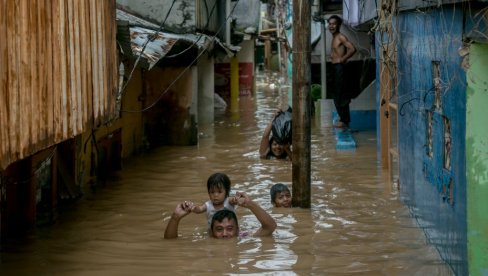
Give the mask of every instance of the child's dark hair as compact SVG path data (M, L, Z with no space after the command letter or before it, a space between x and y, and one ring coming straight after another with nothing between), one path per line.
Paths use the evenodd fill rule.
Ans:
M229 178L226 174L222 173L214 173L208 178L207 185L207 189L210 194L211 189L218 188L218 189L222 188L224 189L226 193L226 197L228 197L230 192L231 186L231 182Z
M227 209L224 209L217 211L212 217L210 228L211 229L213 229L214 222L217 221L217 222L221 222L225 219L231 220L233 219L236 223L237 228L238 226L238 221L236 216L234 212Z
M281 183L277 183L272 186L270 190L271 201L274 205L277 194L282 192L287 191L289 192L289 190L287 186Z
M336 21L336 22L339 26L342 25L343 20L342 19L342 18L337 15L333 15L329 17L327 21L328 23L331 19L335 19Z

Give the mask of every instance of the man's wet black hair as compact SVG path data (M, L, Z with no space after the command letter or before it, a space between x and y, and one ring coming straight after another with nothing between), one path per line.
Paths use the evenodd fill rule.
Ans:
M287 186L281 183L277 183L272 186L270 190L271 201L274 205L277 194L282 192L287 191L289 192L289 190Z
M335 19L336 21L339 26L342 25L343 21L342 18L337 15L333 15L329 17L327 21L328 23L331 19Z
M214 222L216 222L214 221L221 222L225 219L232 220L234 220L236 224L237 229L238 227L238 222L236 214L234 212L227 209L224 209L217 211L212 217L210 228L213 234L213 230Z
M207 185L207 189L210 194L211 189L216 188L224 188L226 195L226 197L228 197L230 192L231 186L231 182L229 178L226 174L222 173L214 173L208 178Z

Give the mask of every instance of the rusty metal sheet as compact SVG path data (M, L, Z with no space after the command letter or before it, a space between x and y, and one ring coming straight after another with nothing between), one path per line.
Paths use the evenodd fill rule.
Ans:
M161 31L159 31L160 27L153 24L119 9L117 12L117 16L119 31L119 42L121 42L123 49L127 49L127 37L130 37L130 45L131 53L124 53L132 55L135 59L141 57L142 61L141 64L149 70L160 60L165 57L176 43L185 43L191 45L188 47L196 47L200 49L206 49L213 46L213 40L208 36L204 34L177 34Z
M0 45L0 84L0 123L2 127L0 134L0 170L4 169L10 164L60 142L69 139L104 123L111 117L116 116L114 95L117 85L117 63L115 12L115 1L84 0L80 1L44 0L36 1L18 0L5 2L0 8L5 17L0 18L0 29L10 38Z

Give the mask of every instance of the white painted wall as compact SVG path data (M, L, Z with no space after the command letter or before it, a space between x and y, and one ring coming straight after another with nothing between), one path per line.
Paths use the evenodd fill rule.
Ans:
M254 61L255 47L254 49L255 44L254 40L245 40L238 46L241 46L241 50L239 51L237 56L240 63L241 62L250 63L254 63Z

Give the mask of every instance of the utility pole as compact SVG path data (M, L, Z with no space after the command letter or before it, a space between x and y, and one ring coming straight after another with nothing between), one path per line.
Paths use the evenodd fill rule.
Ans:
M292 205L298 207L307 208L311 208L311 152L310 148L311 132L311 93L310 89L311 85L311 7L310 0L293 0L293 54L292 103L293 107L292 118L292 142L293 146L292 167Z

